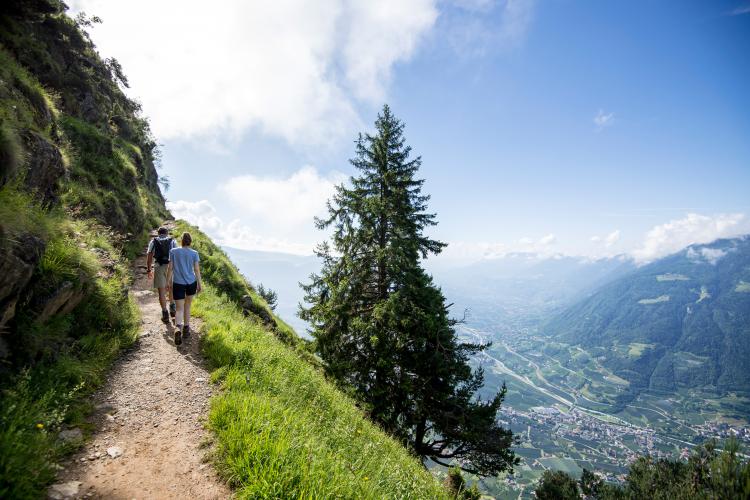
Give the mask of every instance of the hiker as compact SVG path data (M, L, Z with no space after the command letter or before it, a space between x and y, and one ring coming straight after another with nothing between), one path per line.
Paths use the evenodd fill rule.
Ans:
M173 238L169 237L168 230L164 227L159 227L157 236L150 241L147 252L147 271L149 279L153 279L153 288L158 289L159 300L162 311L162 321L168 324L170 316L174 318L176 313L176 306L172 297L171 284L168 279L168 267L171 249L176 248L176 243ZM169 312L167 309L167 297L169 300Z
M199 264L200 258L198 252L190 248L192 241L191 235L187 232L183 232L181 239L181 248L174 248L170 251L169 272L172 279L172 296L176 303L177 312L175 321L176 327L174 340L176 345L181 345L182 337L190 335L190 309L193 296L201 291L201 278Z

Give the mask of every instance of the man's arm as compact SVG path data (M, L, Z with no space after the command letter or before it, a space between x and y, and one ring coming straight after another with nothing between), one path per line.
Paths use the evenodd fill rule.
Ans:
M153 252L148 252L147 255L147 273L149 278L153 278L153 270L152 266L153 260Z

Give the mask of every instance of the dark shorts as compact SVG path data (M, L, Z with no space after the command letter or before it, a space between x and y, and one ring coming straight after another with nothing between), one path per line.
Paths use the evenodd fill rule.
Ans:
M197 281L189 285L184 285L176 283L173 283L173 300L181 300L185 299L186 295L191 296L195 295L197 290Z

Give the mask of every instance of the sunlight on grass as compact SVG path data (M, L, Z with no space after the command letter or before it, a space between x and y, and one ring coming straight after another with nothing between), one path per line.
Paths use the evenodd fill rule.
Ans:
M326 380L322 374L260 325L245 318L235 306L208 285L196 302L195 313L205 320L204 351L217 369L212 378L221 382L223 390L212 402L209 425L219 438L219 471L238 489L239 498L447 498L445 491L434 477L398 443L367 420L351 399Z

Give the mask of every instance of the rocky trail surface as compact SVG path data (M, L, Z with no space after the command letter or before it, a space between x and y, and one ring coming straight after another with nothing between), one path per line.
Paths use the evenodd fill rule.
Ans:
M142 314L142 323L138 339L113 366L105 386L92 397L96 409L90 420L95 430L83 447L64 464L57 481L49 490L49 498L166 499L216 499L231 497L231 491L217 476L211 464L207 462L208 434L204 427L210 397L213 389L199 344L199 321L192 319L193 334L175 347L172 326L161 322L161 312L157 297L146 275L145 256L135 262L136 280L130 292L137 302ZM61 438L69 440L81 439L79 428L61 432Z

